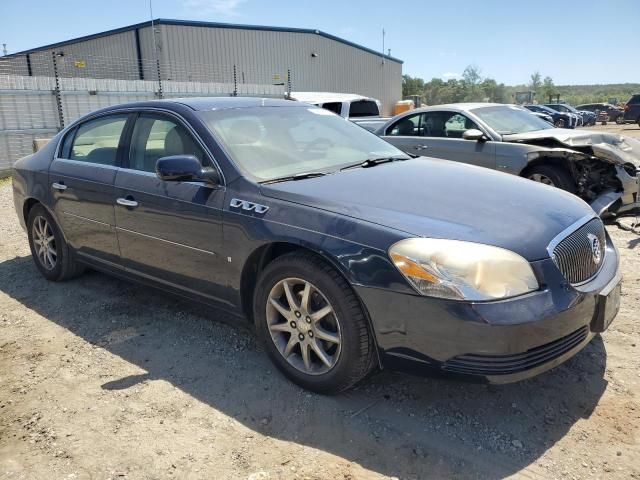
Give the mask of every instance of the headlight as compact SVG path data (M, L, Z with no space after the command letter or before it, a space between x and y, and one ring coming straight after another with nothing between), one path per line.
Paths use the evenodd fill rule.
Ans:
M451 299L477 301L502 299L524 294L538 289L538 284L530 264L518 254L502 248L481 244L454 240L421 238L410 238L395 243L389 250L389 256L395 265L415 289L422 295Z

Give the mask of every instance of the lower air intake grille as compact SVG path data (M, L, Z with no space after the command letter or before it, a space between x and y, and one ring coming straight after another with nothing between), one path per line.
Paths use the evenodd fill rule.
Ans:
M445 362L443 368L448 371L464 374L479 375L502 375L516 373L531 369L553 360L578 345L588 336L588 326L584 326L572 333L545 345L533 348L523 353L510 355L461 355Z

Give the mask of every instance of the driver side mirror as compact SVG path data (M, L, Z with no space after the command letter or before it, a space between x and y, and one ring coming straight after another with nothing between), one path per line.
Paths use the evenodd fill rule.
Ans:
M463 132L462 138L466 140L479 141L486 141L487 139L483 132L477 129L470 129Z
M204 169L200 161L193 155L176 155L159 158L156 164L156 173L159 178L164 181L204 181L216 185L221 181L218 172L213 169Z

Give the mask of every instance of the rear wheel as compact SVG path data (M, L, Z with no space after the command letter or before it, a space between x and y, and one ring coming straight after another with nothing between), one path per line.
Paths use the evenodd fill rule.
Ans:
M62 281L70 279L84 272L84 267L75 261L72 251L66 243L62 234L54 219L44 207L38 204L30 210L27 221L27 229L30 248L36 266L45 278L52 281Z
M372 367L374 356L374 345L363 310L352 289L340 274L321 260L307 253L291 253L278 258L268 265L259 279L254 298L254 317L258 333L265 345L268 355L285 376L302 387L321 393L337 393L350 387L366 376Z
M558 188L559 188L574 194L576 193L576 185L574 180L568 171L562 167L543 164L541 165L536 165L528 169L527 170L524 176L531 180Z
M623 115L618 115L615 120L615 123L619 125L620 125L624 124L624 120Z

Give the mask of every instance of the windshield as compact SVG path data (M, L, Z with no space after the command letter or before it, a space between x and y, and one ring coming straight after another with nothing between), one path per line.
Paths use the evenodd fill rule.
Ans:
M345 166L371 159L394 157L399 158L409 158L406 154L369 132L347 120L319 107L255 107L198 112L208 127L222 144L237 166L248 176L257 181L265 181L312 172L334 172Z
M471 111L495 131L502 135L522 133L553 128L550 124L526 110L515 106L491 106L472 109Z

